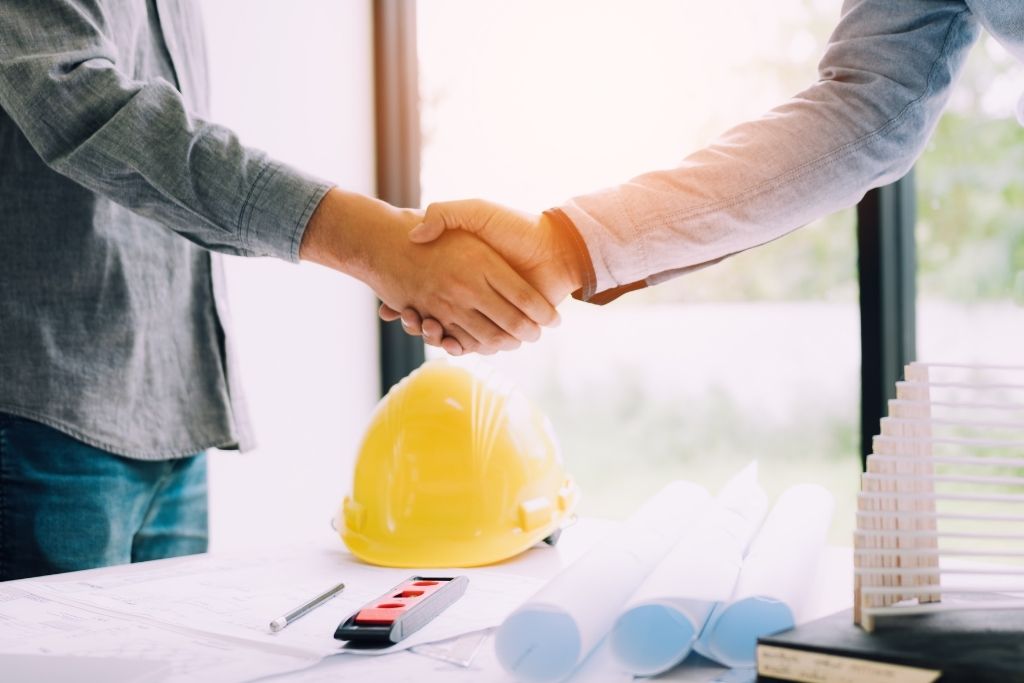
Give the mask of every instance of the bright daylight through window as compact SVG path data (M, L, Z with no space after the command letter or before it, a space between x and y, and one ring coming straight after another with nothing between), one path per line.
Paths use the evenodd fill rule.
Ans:
M806 227L776 242L655 288L632 293L603 308L571 301L562 308L564 323L538 343L487 360L516 381L552 418L570 468L583 488L583 514L621 517L671 478L687 478L715 488L744 463L756 459L771 496L795 481L814 481L831 489L838 501L831 541L849 544L860 462L858 437L860 364L855 211L847 210ZM565 1L561 3L436 0L418 6L423 152L423 202L479 196L536 212L574 196L624 181L638 173L671 166L734 124L762 114L816 80L816 65L840 11L840 0L735 0L723 3ZM1021 292L1023 190L1016 181L1021 131L994 92L1020 93L1005 57L988 39L977 50L922 165L919 240L923 309L921 354L967 361L985 358L980 346L1001 334L975 338L960 330L959 343L950 343L950 329L975 319L996 328L1016 313L1007 301ZM979 319L965 312L964 302L989 301Z

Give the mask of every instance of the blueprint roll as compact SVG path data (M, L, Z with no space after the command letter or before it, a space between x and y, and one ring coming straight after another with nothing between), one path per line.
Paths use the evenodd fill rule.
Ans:
M815 575L817 562L823 550L834 507L833 496L820 485L802 484L786 490L775 504L753 542L746 557L731 599L715 608L694 647L699 653L728 667L754 667L757 638L791 628L795 625L794 615Z
M757 483L756 464L741 472L725 485L700 523L684 536L652 572L628 602L608 636L610 652L618 666L634 675L649 676L669 670L686 658L715 606L732 596L748 547L764 520L768 505L766 493Z
M571 673L607 634L626 601L647 576L711 502L708 492L697 484L676 480L647 502L616 531L559 574L507 618L499 628L495 637L496 655L503 668L519 680L537 683L561 680Z

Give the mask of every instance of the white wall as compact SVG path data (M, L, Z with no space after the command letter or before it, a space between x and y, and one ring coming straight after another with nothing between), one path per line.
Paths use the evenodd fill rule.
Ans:
M362 284L313 265L295 266L272 260L229 258L227 271L234 330L259 447L251 454L213 453L210 464L212 550L324 538L330 535L328 524L349 482L352 457L377 394L377 342L373 295ZM202 4L207 25L213 88L213 119L237 130L244 142L351 190L369 193L374 189L371 0L293 0L287 3L234 0L205 0Z

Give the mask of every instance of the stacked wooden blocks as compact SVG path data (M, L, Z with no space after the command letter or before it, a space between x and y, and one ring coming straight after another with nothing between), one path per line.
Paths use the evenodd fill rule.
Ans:
M889 402L889 415L881 421L879 436L875 437L859 493L854 553L855 571L854 619L866 630L873 631L876 619L891 615L965 609L1024 609L1024 477L1018 475L1024 470L1024 367L913 363L905 368L905 381L897 383L897 398Z

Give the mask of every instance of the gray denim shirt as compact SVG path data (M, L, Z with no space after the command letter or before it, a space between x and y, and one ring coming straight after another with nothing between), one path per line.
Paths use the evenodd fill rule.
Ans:
M819 81L758 120L732 128L711 145L689 156L676 168L644 174L622 185L576 198L559 208L578 230L593 267L579 297L600 304L639 286L658 283L781 236L816 218L856 203L867 190L896 180L912 167L935 127L970 48L983 26L1019 60L1024 60L1024 0L848 0L819 67ZM1017 116L1024 122L1024 106Z
M4 0L0 6L0 410L45 423L92 445L132 458L153 459L184 456L211 447L249 447L250 438L231 353L230 329L224 329L219 263L207 250L296 261L305 225L329 186L243 146L231 131L207 121L208 89L201 19L191 0Z

